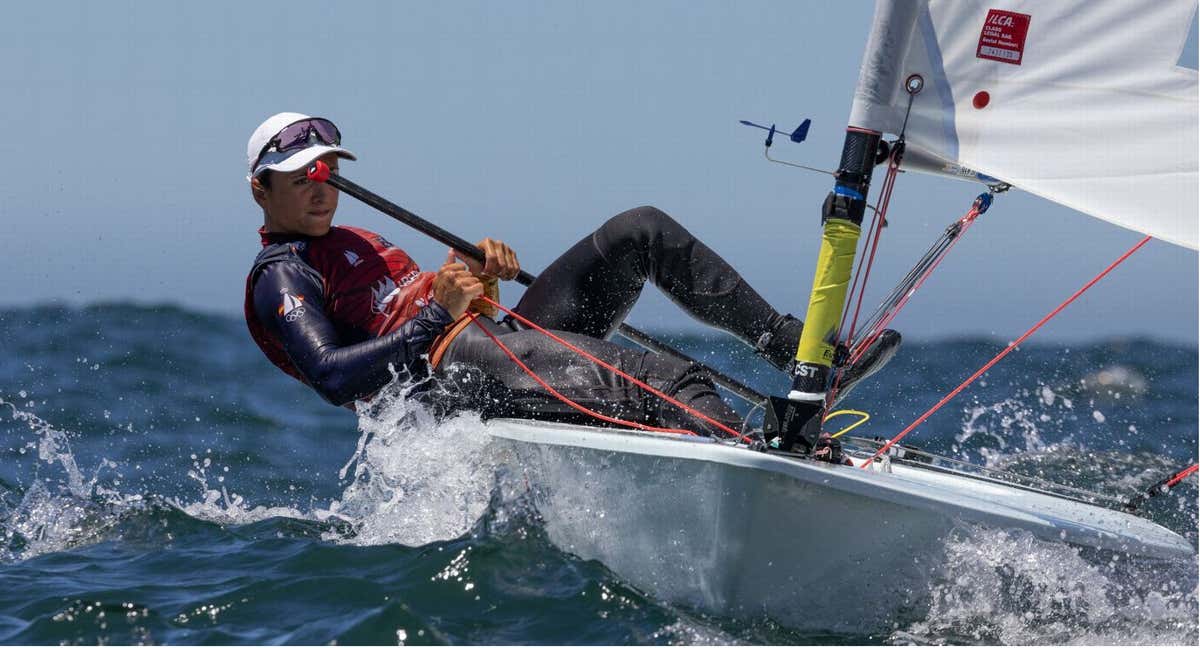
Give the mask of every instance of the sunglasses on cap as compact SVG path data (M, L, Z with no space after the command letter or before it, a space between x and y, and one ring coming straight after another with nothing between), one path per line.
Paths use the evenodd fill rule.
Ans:
M337 127L329 120L322 118L308 118L288 125L266 143L259 153L255 166L257 167L264 155L271 151L284 152L304 149L319 144L334 146L340 145L341 136Z

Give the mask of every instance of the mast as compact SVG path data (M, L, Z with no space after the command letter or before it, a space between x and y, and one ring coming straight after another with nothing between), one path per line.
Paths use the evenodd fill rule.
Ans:
M882 133L850 126L847 130L834 188L826 197L821 210L822 238L802 333L795 356L792 385L786 399L775 397L770 399L765 427L769 436L779 436L779 450L792 451L798 441L810 449L816 444L824 417L825 401L836 355L838 328L843 314L873 170Z
M858 115L852 110L833 189L825 199L821 212L822 238L802 332L796 353L791 388L786 398L769 397L764 422L764 435L771 446L786 452L793 450L798 442L811 451L820 436L826 397L837 353L838 331L844 309L874 165L883 129L871 115ZM865 52L856 95L891 99L902 88L900 63L893 54L907 50L917 16L925 6L925 0L877 0L875 16Z

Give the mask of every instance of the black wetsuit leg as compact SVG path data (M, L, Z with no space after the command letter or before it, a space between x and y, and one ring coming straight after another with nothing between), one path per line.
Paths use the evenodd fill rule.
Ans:
M486 417L518 417L600 425L606 424L559 401L513 362L495 342L474 325L470 325L451 342L434 374L438 384L425 395L445 412L467 408L481 412ZM485 326L527 366L563 396L600 414L655 426L686 429L708 434L718 433L716 429L610 371L595 364L535 330L518 330L482 317L477 321ZM720 396L710 376L695 364L575 333L556 331L561 338L726 426L737 430L741 420Z
M515 310L540 325L560 332L577 346L736 430L741 420L719 395L709 375L695 364L641 350L630 349L606 341L633 306L647 280L656 285L693 317L729 332L751 344L783 319L729 264L662 211L652 207L640 207L615 216L555 260L528 289ZM687 414L535 331L526 331L510 318L502 324L487 324L518 357L565 396L603 414L664 427L681 427L709 433L714 431ZM446 350L436 375L443 379L442 400L481 411L487 416L513 416L597 423L554 398L513 363L491 339L472 325L459 334Z
M662 210L645 206L622 212L585 237L548 266L526 292L514 310L544 327L608 339L632 308L648 280L694 318L726 331L751 345L783 319L725 260Z

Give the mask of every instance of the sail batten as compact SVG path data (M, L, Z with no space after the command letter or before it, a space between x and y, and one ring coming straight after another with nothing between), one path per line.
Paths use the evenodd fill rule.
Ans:
M911 74L921 75L925 88L914 98L904 135L909 146L931 157L990 176L1095 217L1196 250L1200 219L1197 202L1198 143L1197 70L1178 65L1196 10L1195 0L1162 0L1135 4L1124 0L1058 0L1049 3L1018 0L879 0L851 113L850 125L895 134L903 123L909 99L903 84Z

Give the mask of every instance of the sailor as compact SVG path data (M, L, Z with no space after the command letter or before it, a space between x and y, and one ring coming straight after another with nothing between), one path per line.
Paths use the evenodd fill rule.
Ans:
M337 406L372 397L399 373L413 381L433 377L423 395L441 410L470 408L485 415L595 422L558 400L513 362L483 329L497 337L538 376L567 398L602 414L655 426L713 432L706 424L509 317L496 320L495 308L478 298L498 299L498 281L516 278L520 268L516 253L505 243L488 237L477 245L487 256L483 263L449 254L437 271L424 271L403 251L378 234L361 228L332 225L340 194L332 186L308 180L305 170L318 159L337 173L340 161L357 159L341 145L340 131L327 119L286 112L267 118L250 136L247 151L251 195L263 212L262 247L245 282L245 317L253 339L274 364ZM615 215L552 262L528 288L514 310L592 354L725 425L738 429L741 419L719 395L709 374L695 364L608 341L650 281L695 319L728 332L753 347L770 365L786 371L796 350L802 322L773 308L722 258L661 210L645 205ZM890 331L843 378L843 393L894 355L900 336Z

